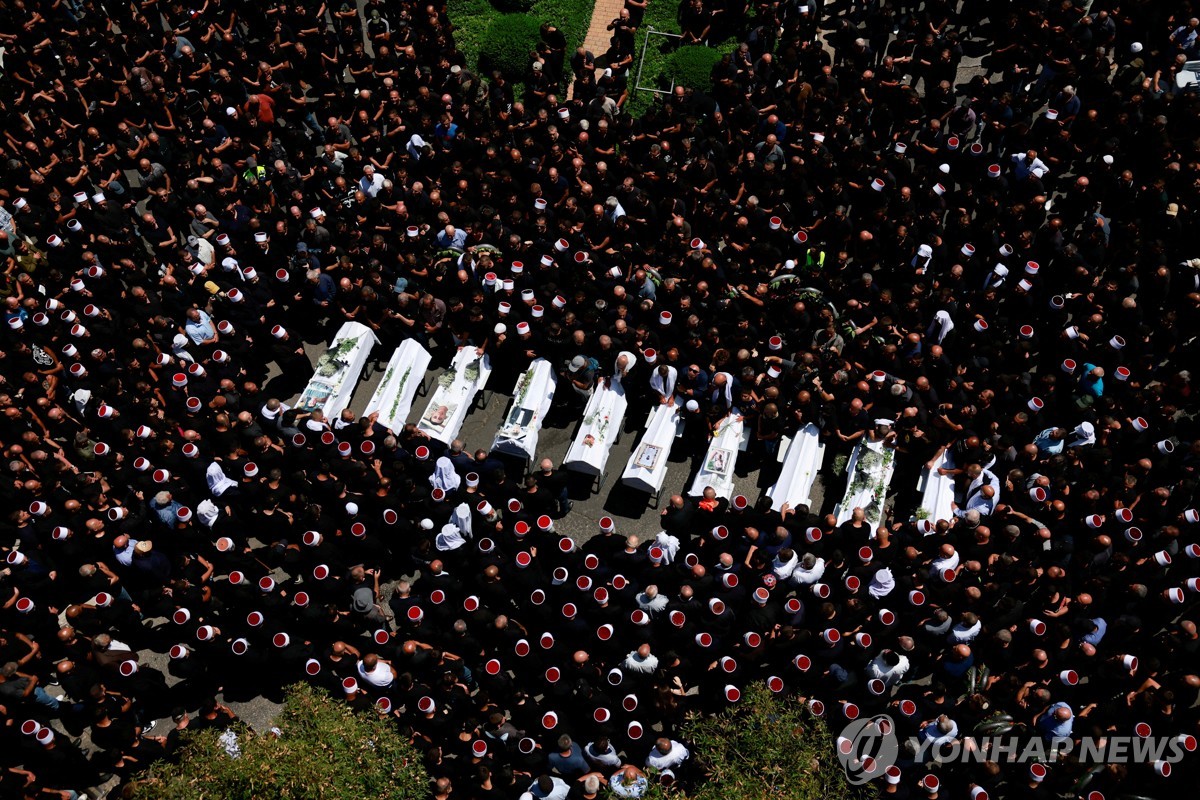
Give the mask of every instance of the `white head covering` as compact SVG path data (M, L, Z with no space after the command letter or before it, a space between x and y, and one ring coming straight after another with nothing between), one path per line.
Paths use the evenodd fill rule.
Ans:
M660 531L655 538L655 545L661 548L664 553L664 561L667 565L673 563L680 547L680 540L676 537L664 531Z
M462 535L458 527L452 523L446 523L435 537L435 545L437 549L442 552L452 551L464 545L466 541Z
M204 499L197 505L196 512L197 516L203 525L211 529L219 517L220 512L218 507L209 499Z
M633 353L629 351L620 351L617 357L614 361L613 381L619 383L626 373L632 370L638 362L637 356ZM615 362L622 356L625 356L627 360L627 365L623 374Z
M892 592L895 587L895 581L892 573L890 569L884 568L877 571L873 577L869 586L868 590L871 596L877 598L881 598L886 596Z
M429 477L429 481L434 488L439 488L448 493L457 489L461 482L461 478L454 469L452 461L446 455L438 458L436 465L435 472Z
M414 160L419 160L422 156L422 149L426 144L425 140L418 134L413 134L410 139L407 145L407 151Z
M941 344L949 333L953 330L955 326L948 312L944 310L937 311L933 321L930 325L927 331L927 335L935 338L937 344Z
M195 362L195 358L186 350L189 341L186 336L179 334L172 340L172 353L177 358L191 362Z
M659 374L659 370L656 367L650 378L650 387L657 393L667 397L673 396L677 378L677 369L667 365L668 375L665 379Z
M471 508L465 501L456 506L452 513L450 520L467 538L471 538L473 533Z
M734 403L732 396L732 387L734 379L730 373L726 372L718 372L714 377L712 387L714 400L717 392L723 388L723 395L726 405L732 410ZM716 387L716 377L725 376L725 382L723 387Z
M1074 430L1071 437L1066 446L1071 447L1092 445L1096 443L1096 439L1094 427L1091 423L1086 421L1079 424Z
M208 467L206 471L206 478L211 494L215 497L219 497L228 489L237 486L236 482L225 475L219 463L214 461Z

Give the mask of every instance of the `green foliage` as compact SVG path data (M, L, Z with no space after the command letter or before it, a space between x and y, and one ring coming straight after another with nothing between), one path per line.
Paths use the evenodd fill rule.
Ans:
M566 38L568 55L583 43L590 22L593 6L592 0L495 0L495 5L487 0L447 0L447 12L454 29L455 45L465 56L469 69L479 69L484 46L490 39L492 24L500 12L513 11L528 19L536 21L533 38L528 40L528 50L532 50L538 41L538 28L542 22L551 22L557 26ZM521 69L516 73L509 76L514 84L519 84L524 78L525 51L521 56Z
M479 67L484 70L499 70L511 81L521 81L527 77L531 54L539 41L540 24L535 17L525 14L502 14L494 17L481 44L479 55Z
M161 762L151 767L146 776L132 787L134 800L158 800L169 797L175 800L258 800L265 797L292 800L360 800L367 797L382 800L415 800L428 796L428 778L417 752L397 733L393 721L372 713L355 714L345 705L303 683L290 688L277 724L281 736L257 734L241 726L237 732L242 755L231 759L219 741L219 731L204 731L188 738L176 763Z
M714 48L699 46L686 46L678 49L671 55L667 67L668 74L675 84L706 92L711 91L712 86L711 73L714 66L721 60L723 51Z
M453 33L456 46L466 57L468 67L473 70L477 69L479 51L489 26L496 12L488 0L448 0L447 5L448 17L454 28Z
M702 770L705 778L686 800L727 800L731 798L772 798L776 800L852 800L875 797L875 790L872 786L852 787L838 763L832 740L824 721L811 715L803 704L792 698L776 698L762 682L744 688L741 702L714 716L689 715L680 737L690 743L696 767Z

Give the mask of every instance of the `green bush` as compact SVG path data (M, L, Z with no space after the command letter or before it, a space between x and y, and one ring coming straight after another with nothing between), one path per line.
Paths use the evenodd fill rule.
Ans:
M714 67L722 59L722 51L704 46L684 46L672 53L667 68L667 75L675 84L706 92L710 91L712 87L711 74Z
M540 24L535 17L525 14L503 14L495 17L489 26L481 44L479 54L479 68L486 70L499 70L511 81L523 81L527 75L531 55L540 39Z
M714 716L689 715L679 738L690 743L696 768L701 769L704 779L686 800L727 800L731 798L774 798L778 800L863 800L877 796L875 786L852 787L837 760L829 732L823 720L813 717L802 703L793 698L776 698L761 681L744 688L740 703Z
M133 800L208 800L259 800L266 798L305 800L415 800L428 796L428 777L418 752L399 733L393 721L372 712L356 714L349 707L304 683L290 688L278 721L279 735L258 734L240 725L235 730L240 754L232 758L219 740L221 732L209 730L188 736L176 762L158 762L130 788Z
M494 0L494 4L498 10L503 12L520 13L526 13L530 11L537 0Z

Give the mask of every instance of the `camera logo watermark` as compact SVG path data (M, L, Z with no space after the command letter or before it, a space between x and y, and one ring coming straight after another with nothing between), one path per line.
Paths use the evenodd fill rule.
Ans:
M1170 775L1171 767L1198 748L1197 737L1185 734L1172 737L1152 736L1148 726L1143 724L1131 735L1113 735L1100 738L1084 737L1079 740L1023 735L1000 735L955 737L930 735L911 736L905 741L906 749L916 763L982 763L986 761L1011 764L1051 764L1069 754L1081 763L1094 765L1109 764L1150 763L1160 774ZM852 785L859 785L881 777L898 761L901 745L894 722L889 715L881 714L870 718L853 721L842 729L836 740L838 759Z
M837 753L839 761L852 785L861 785L880 776L897 761L900 748L893 720L885 714L870 718L853 721L842 730L837 739Z

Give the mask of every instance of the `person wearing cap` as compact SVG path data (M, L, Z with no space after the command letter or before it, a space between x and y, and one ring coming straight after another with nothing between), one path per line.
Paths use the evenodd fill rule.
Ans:
M590 396L596 384L596 371L591 359L583 355L575 355L559 372L560 377L569 384L580 401L585 402Z

